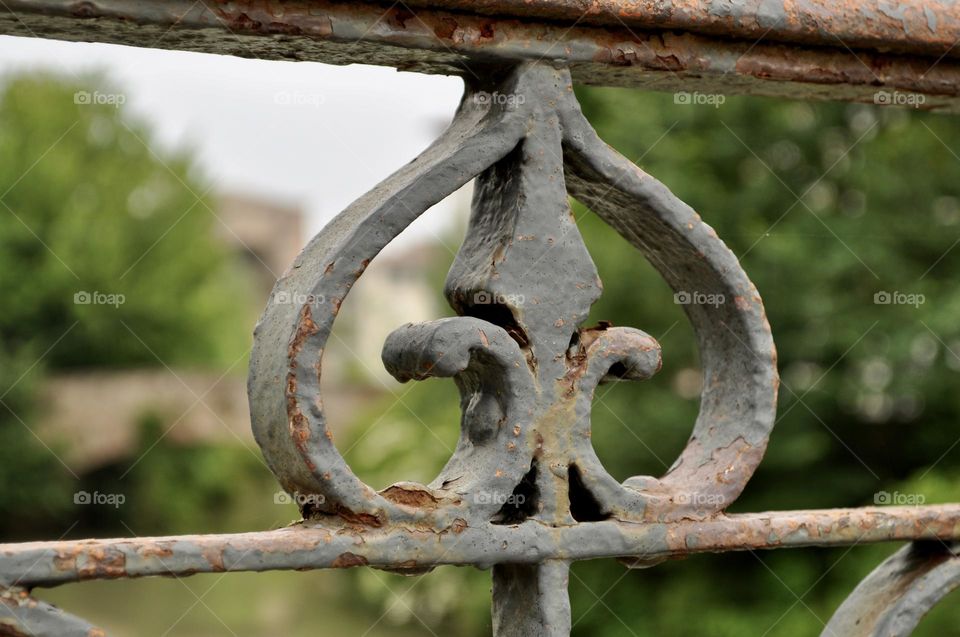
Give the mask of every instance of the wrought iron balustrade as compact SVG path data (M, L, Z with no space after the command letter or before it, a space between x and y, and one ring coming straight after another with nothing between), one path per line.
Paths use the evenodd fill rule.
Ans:
M762 459L774 423L778 382L774 344L759 294L731 251L688 205L601 140L581 113L571 86L598 69L594 81L658 87L715 84L753 93L860 100L877 86L856 70L829 84L806 63L827 60L834 70L857 66L842 49L820 50L817 29L774 20L777 40L746 49L741 40L710 40L719 33L746 39L768 15L747 15L755 3L745 3L733 24L695 2L667 17L642 11L642 3L598 2L581 27L573 3L551 0L528 4L441 2L428 8L310 3L11 2L0 24L53 37L144 43L143 35L173 28L167 46L223 52L233 35L273 57L301 56L344 63L358 58L432 72L459 72L469 63L465 94L453 123L430 148L351 205L311 241L272 292L304 303L269 303L256 330L248 387L254 434L282 488L299 496L304 520L287 528L259 533L0 544L0 597L9 619L0 619L0 635L96 635L97 629L34 598L32 590L80 580L234 571L295 570L367 566L416 575L443 564L492 568L494 633L501 636L569 634L568 568L577 559L616 558L632 568L652 567L668 558L698 553L910 540L860 585L823 631L835 635L908 635L929 608L960 583L960 562L952 543L960 539L960 505L727 514ZM383 362L401 382L450 377L461 391L461 437L447 465L431 484L399 483L378 492L356 477L332 442L320 391L322 353L341 303L372 259L425 210L473 179L476 185L469 228L444 288L457 317L401 326L384 343ZM601 282L570 212L569 195L586 205L642 253L676 292L723 296L728 302L684 306L698 340L704 378L700 412L686 447L665 476L634 476L621 484L608 474L591 446L590 407L600 383L646 380L661 368L660 345L636 327L584 326L590 306L601 294ZM955 111L959 84L951 45L960 19L950 2L929 4L943 29L922 40L892 26L856 23L837 13L801 16L878 51L871 59L884 67L889 86L929 93L928 107ZM650 31L632 35L631 27L685 29L651 48ZM947 58L929 76L919 77L916 61L930 55ZM621 37L635 55L609 55ZM771 74L779 50L790 54Z

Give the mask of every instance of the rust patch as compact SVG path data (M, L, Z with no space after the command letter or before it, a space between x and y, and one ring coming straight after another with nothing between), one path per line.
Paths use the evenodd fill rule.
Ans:
M450 17L443 17L434 28L434 32L440 39L453 39L453 37L459 27L457 21Z
M204 558L211 566L214 572L223 572L227 570L224 564L222 551L217 550L214 548L203 548L202 554Z
M685 69L685 66L676 55L668 55L664 56L658 55L655 57L656 63L651 65L655 68L662 70L673 72L681 71Z
M336 557L331 565L334 568L349 568L368 565L368 561L365 557L349 552L345 552Z
M76 568L79 579L109 579L126 577L126 557L121 551L99 548L90 549L84 553L86 558L83 564Z
M383 526L384 520L378 515L366 513L357 513L349 510L339 505L336 510L336 515L347 523L364 527L370 527L379 528Z
M416 17L414 13L404 8L400 8L390 16L389 21L392 24L401 29L407 29L407 21Z
M440 501L426 490L409 489L395 484L380 492L383 497L395 503L412 507L436 509Z
M371 261L369 258L366 258L361 261L358 269L354 273L354 277L359 278L363 274Z
M154 557L159 558L167 558L173 556L174 553L171 547L161 544L153 544L142 547L139 551L140 555L145 558L150 558Z
M300 316L297 327L288 347L288 358L293 359L300 353L306 340L320 332L320 329L312 318L312 311L309 305L305 304L300 311Z
M299 447L306 443L310 437L310 431L309 424L306 417L299 411L289 418L289 427L291 435ZM303 452L305 448L300 447Z

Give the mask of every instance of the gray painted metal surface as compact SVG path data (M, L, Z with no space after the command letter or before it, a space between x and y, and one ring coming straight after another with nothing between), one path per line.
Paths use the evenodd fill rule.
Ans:
M909 635L917 626L925 614L940 600L960 585L960 555L956 544L939 542L916 542L902 548L883 563L860 584L838 610L824 629L822 637L842 635L846 637L863 637L885 635Z
M931 107L955 108L960 75L944 39L958 26L952 3L930 3L923 15L932 34L914 36L921 16L914 5L902 7L900 27L887 17L857 21L873 4L761 3L774 14L728 3L673 2L652 14L645 1L591 3L582 26L524 21L530 18L561 21L578 6L566 0L437 3L425 10L385 9L369 3L157 2L9 2L0 25L59 38L141 43L151 34L172 28L166 47L238 53L237 43L267 57L392 64L411 70L463 73L467 89L453 123L430 148L349 207L313 239L279 281L256 330L248 388L254 433L272 472L301 505L304 520L285 529L242 534L0 544L0 635L103 635L101 631L32 597L32 589L83 580L236 571L371 567L418 575L442 564L469 565L492 570L494 631L498 635L564 635L570 633L569 566L575 560L614 557L630 568L649 568L671 557L711 552L914 540L859 585L828 626L825 635L908 635L925 612L960 582L954 541L960 541L960 505L727 514L761 460L774 422L778 378L775 349L759 295L735 257L698 215L665 187L604 144L581 114L571 87L577 76L612 84L685 87L704 81L746 92L864 100L878 86L909 87L935 97ZM384 343L383 364L401 382L450 377L461 393L461 435L453 456L431 484L399 483L378 492L355 476L333 443L320 392L323 350L345 295L384 246L431 206L475 178L476 187L468 233L446 280L445 295L458 317L401 326ZM603 287L570 212L568 194L584 203L640 251L677 293L724 300L684 306L698 341L705 376L700 412L687 445L664 476L637 475L620 483L606 472L589 442L592 395L600 383L646 380L658 372L663 354L657 341L637 327L582 324ZM851 67L836 50L807 50L782 43L821 44L836 29L868 48L882 80L860 59ZM617 33L609 21L688 30L675 36ZM714 35L744 37L759 25L783 43L713 42ZM945 58L923 73L931 53Z
M33 598L21 587L17 586L0 590L0 635L7 637L34 637L47 635L61 637L106 637L104 632L81 619L68 614L51 605Z
M960 112L960 47L953 46L960 35L960 6L951 1L891 3L884 0L785 2L674 0L598 0L587 3L571 0L504 0L381 3L370 1L342 2L335 0L84 0L5 0L0 6L0 33L4 34L196 51L269 59L378 64L409 71L474 76L485 64L543 60L562 61L580 83L640 87L654 90L765 95L807 99L845 100L875 103L879 91L911 93L924 96L909 102L927 110Z

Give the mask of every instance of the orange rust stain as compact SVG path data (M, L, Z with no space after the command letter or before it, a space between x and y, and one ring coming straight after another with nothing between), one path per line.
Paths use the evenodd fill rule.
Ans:
M405 488L394 485L381 492L382 496L387 499L398 504L414 507L436 508L439 504L439 500L427 491Z
M320 329L312 319L312 312L309 305L304 305L301 310L297 328L292 338L288 347L288 358L293 359L298 355L307 339L318 333Z
M126 559L123 553L116 551L109 551L98 547L89 550L86 555L88 560L84 565L77 568L77 573L81 579L117 578L126 576Z
M350 552L346 552L341 554L333 561L331 566L334 568L348 568L368 565L368 560L364 557Z
M226 569L224 565L222 553L210 548L205 548L202 552L203 557L211 566L215 572L224 572Z
M154 557L161 558L171 557L173 554L173 550L166 546L156 544L145 546L139 551L140 555L146 558Z
M290 432L296 443L301 444L306 443L310 436L310 430L308 422L305 416L302 413L298 412L290 418Z
M452 39L459 26L457 22L452 18L444 16L434 28L434 32L440 39Z
M336 514L342 519L348 523L363 526L379 528L383 526L384 521L377 515L365 513L356 513L342 507L338 507Z
M414 13L406 9L398 9L390 18L390 22L401 29L406 29L406 24L408 20L416 17Z

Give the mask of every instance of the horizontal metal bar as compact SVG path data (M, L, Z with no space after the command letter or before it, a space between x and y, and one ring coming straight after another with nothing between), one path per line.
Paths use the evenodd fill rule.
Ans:
M879 90L923 94L919 108L960 112L960 60L937 53L955 34L957 8L947 1L929 3L929 24L937 24L935 39L917 35L917 10L911 3L905 8L902 33L888 15L875 30L874 49L855 49L857 29L868 29L870 23L844 8L815 10L821 22L802 22L808 7L825 3L801 3L804 7L773 18L771 30L759 42L756 33L768 23L760 10L753 27L748 11L724 19L722 11L702 15L693 11L699 3L687 0L661 22L645 20L647 2L630 3L632 19L648 27L685 28L699 23L712 35L628 27L630 20L609 19L600 27L573 20L549 21L557 7L574 3L540 0L526 14L539 18L497 18L480 14L411 7L401 2L389 8L364 2L249 0L197 3L186 0L7 0L0 8L0 33L78 41L102 42L273 59L320 61L335 64L380 64L408 71L468 75L481 65L497 62L546 59L569 66L576 82L664 90L877 102ZM838 39L831 35L835 22L823 22L833 11L847 19ZM787 35L824 32L812 43L785 43ZM614 2L590 3L606 16ZM464 0L448 1L456 10L469 8ZM526 0L506 4L517 14ZM718 35L725 20L734 26ZM481 1L478 11L493 5ZM875 3L863 2L855 7L868 7ZM779 33L785 42L771 39Z
M503 17L524 17L603 26L677 30L742 39L800 43L817 46L836 47L839 43L852 48L869 48L938 56L945 55L960 56L960 8L954 0L910 0L893 3L886 0L814 0L803 2L792 0L740 0L733 2L701 0L593 0L588 3L577 0L407 0L407 6L440 8Z
M960 505L932 506L821 510L720 515L702 521L685 520L674 523L627 523L614 520L555 527L532 521L516 525L488 525L474 528L460 522L443 529L409 526L371 528L342 523L309 521L278 530L235 534L40 542L0 545L0 586L51 586L80 580L125 578L155 575L184 576L199 573L233 571L300 570L370 566L406 572L420 572L436 565L475 565L485 569L499 563L538 563L548 559L577 560L620 556L630 566L646 566L670 557L699 553L809 546L835 546L921 539L960 540Z

